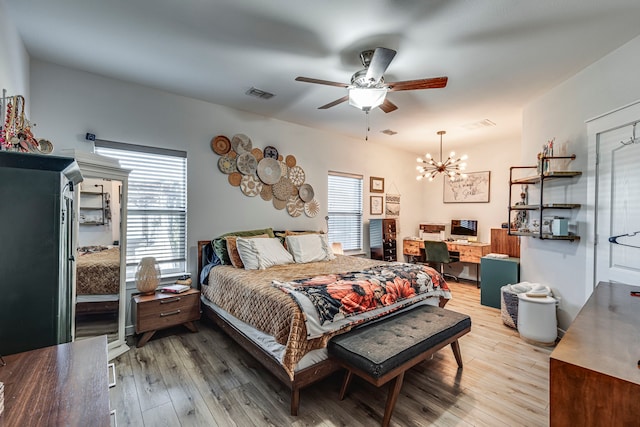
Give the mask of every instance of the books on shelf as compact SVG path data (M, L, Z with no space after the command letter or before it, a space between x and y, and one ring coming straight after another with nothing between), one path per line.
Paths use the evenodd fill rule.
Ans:
M174 284L176 285L171 285L165 286L161 288L161 291L167 293L181 293L186 291L190 289L190 286L184 285Z

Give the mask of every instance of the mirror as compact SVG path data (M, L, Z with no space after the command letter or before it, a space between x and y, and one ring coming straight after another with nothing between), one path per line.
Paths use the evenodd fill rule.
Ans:
M120 249L121 232L120 219L122 192L122 181L100 178L85 177L84 181L78 185L78 226L76 264L76 289L75 338L79 339L106 334L109 343L118 340L121 262Z
M125 339L126 299L126 229L127 217L126 212L128 180L129 171L121 168L118 160L107 157L75 150L63 150L63 154L75 158L84 180L74 188L75 219L75 272L73 293L74 305L73 313L74 325L72 330L74 340L100 335L107 335L109 361L128 350Z

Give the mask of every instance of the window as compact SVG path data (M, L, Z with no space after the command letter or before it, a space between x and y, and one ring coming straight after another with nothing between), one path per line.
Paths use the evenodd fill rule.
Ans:
M134 280L136 267L143 257L155 257L160 267L162 277L178 276L186 272L186 229L187 223L186 152L120 143L102 140L95 142L97 154L119 159L121 167L131 170L128 183L127 224L127 246L126 250L127 280Z
M362 251L362 201L363 177L359 175L355 175L335 172L329 172L328 181L328 238L330 242L341 242L344 251Z

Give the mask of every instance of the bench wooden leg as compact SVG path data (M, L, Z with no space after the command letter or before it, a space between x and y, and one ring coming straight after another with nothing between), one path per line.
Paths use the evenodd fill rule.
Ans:
M388 427L391 417L393 411L403 382L404 372L401 372L394 380L392 384L390 385L385 410L382 427Z
M451 346L452 350L457 363L459 368L463 368L463 364L458 340L457 340L453 342L452 341Z
M347 389L350 383L352 378L352 374L351 370L347 369L345 375L342 386L340 391L339 400L343 400L346 394Z

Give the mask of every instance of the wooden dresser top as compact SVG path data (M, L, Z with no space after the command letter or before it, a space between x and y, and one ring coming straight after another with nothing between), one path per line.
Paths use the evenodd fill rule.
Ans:
M600 282L597 287L551 355L551 358L640 385L640 370L637 365L640 360L640 297L629 296L631 291L640 291L640 287L606 282Z

